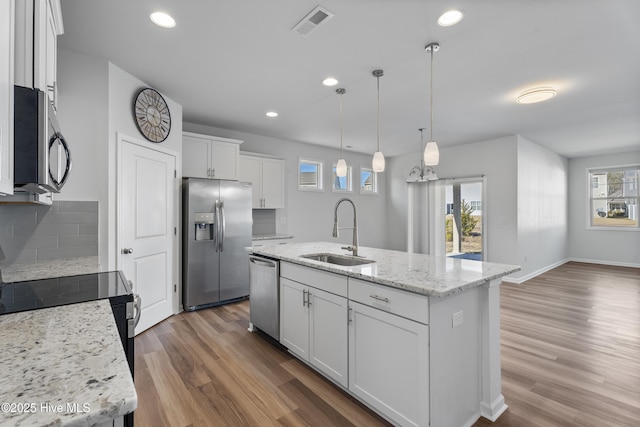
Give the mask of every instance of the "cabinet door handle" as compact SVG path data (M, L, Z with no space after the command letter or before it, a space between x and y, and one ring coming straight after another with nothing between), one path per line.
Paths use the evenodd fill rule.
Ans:
M311 298L309 298L313 295L309 292L311 291L307 291L307 307L311 307L309 306L313 303L311 303Z
M371 295L369 296L373 299L387 303L389 303L390 300L388 298L379 296L380 295Z
M209 167L207 170L207 177L210 177L211 175L211 170Z
M303 290L303 307L306 306L306 296L307 290Z
M212 168L211 171L212 171L211 174L212 177L215 177L215 168Z
M348 323L352 322L353 320L352 315L353 309L350 307L348 307L347 317Z

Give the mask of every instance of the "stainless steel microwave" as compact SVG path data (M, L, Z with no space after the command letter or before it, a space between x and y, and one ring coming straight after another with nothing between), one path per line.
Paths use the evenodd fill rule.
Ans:
M71 167L71 156L68 145L61 133L57 122L55 113L45 92L20 86L14 86L14 185L15 189L41 194L50 192L58 193L68 178Z

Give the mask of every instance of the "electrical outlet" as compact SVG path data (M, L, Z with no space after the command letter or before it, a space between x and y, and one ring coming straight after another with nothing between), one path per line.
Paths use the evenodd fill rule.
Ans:
M463 311L458 311L460 312L453 313L452 318L453 326L454 328L462 324L463 324Z

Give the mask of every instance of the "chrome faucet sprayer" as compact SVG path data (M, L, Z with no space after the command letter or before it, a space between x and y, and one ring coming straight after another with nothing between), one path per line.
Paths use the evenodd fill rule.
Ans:
M352 200L348 198L341 198L336 204L334 210L334 219L333 232L332 234L334 238L338 237L340 229L353 229L353 240L351 246L343 247L341 248L352 252L354 256L358 256L358 241L357 222L357 218L356 207ZM338 218L337 213L339 205L345 201L351 203L353 210L354 219L353 223L353 227L338 227Z

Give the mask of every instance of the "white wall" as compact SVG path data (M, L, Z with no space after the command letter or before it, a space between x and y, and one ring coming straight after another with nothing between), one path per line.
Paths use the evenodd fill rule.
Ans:
M54 196L55 200L82 200L99 202L99 252L101 267L105 269L115 269L116 205L115 201L116 177L116 149L118 132L144 140L135 124L132 111L135 96L140 89L149 86L107 61L59 49L58 56L59 111L58 118L62 131L69 143L73 161L73 167L68 181L60 194ZM182 129L182 106L163 95L170 108L172 119L172 130L166 141L161 144L164 148L176 151L179 165L181 161Z
M57 117L62 132L69 145L72 158L72 168L67 182L59 194L54 195L54 200L75 201L99 201L99 253L101 265L106 266L108 261L107 255L108 227L106 219L108 215L108 134L107 130L109 110L108 101L108 64L106 60L91 57L60 49L58 49L58 73L59 103Z
M568 257L568 229L567 225L568 215L568 160L561 156L518 135L517 176L518 256L516 262L523 270L511 276L521 279L534 276L566 261Z
M444 148L440 149L440 164L434 168L439 178L456 178L485 176L487 200L483 201L483 212L487 217L487 228L484 233L487 240L487 261L511 264L518 264L517 229L517 152L518 141L516 135L498 139ZM388 235L388 248L398 250L406 250L407 189L406 178L411 167L419 162L417 153L389 159L389 172L387 176L390 197L387 215L389 220Z
M640 164L640 150L626 153L569 159L569 255L573 260L627 266L640 267L640 231L618 230L591 230L587 228L588 220L588 207L587 170L591 168Z
M347 244L351 243L352 235L350 230L341 231L340 236L337 240L332 238L333 214L335 204L341 197L347 197L353 200L356 205L358 212L359 244L363 246L382 248L386 248L386 208L387 194L384 176L387 172L379 174L379 195L359 195L358 179L360 171L360 166L371 167L371 156L348 152L344 153L347 163L353 167L354 189L353 193L335 193L331 191L331 164L339 159L339 150L320 146L195 124L185 123L184 130L199 133L242 140L241 151L255 152L277 156L286 159L285 209L277 209L277 232L293 234L295 242L308 241L335 241ZM324 162L324 192L299 191L297 185L298 160L300 156ZM353 219L349 204L342 204L339 211L340 226L351 226Z

